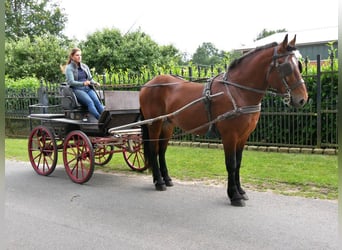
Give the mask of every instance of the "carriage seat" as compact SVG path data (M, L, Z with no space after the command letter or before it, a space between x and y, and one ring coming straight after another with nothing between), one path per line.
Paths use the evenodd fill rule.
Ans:
M82 110L87 109L86 106L83 105L79 103L75 94L70 86L66 83L62 83L60 89L61 97L62 95L61 104L62 108L66 110L73 110L77 109L78 110Z

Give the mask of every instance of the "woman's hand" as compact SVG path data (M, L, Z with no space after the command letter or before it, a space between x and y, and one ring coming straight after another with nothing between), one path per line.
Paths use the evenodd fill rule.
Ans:
M84 82L84 86L88 86L92 83L91 82L87 80L87 81Z

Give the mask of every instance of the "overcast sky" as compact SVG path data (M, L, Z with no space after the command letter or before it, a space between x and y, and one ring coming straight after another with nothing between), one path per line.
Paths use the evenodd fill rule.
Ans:
M317 28L338 26L338 0L288 0L282 1L260 0L209 0L205 1L199 0L195 1L179 0L166 1L158 0L98 0L94 1L74 0L60 0L61 7L65 9L68 19L65 32L68 37L84 40L87 35L104 28L117 28L123 33L140 29L147 34L160 45L172 44L181 51L191 54L204 42L212 42L217 49L227 51L245 44L250 44L263 29L271 30L284 29L291 31L298 31ZM299 36L296 41L301 41Z

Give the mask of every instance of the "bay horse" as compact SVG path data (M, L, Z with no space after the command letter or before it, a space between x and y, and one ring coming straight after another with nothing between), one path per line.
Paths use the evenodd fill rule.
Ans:
M240 169L243 150L248 137L256 127L260 114L262 97L269 91L282 97L288 106L301 107L309 100L305 84L301 74L301 65L296 56L296 35L289 43L287 34L280 44L275 42L254 49L232 62L224 74L219 74L206 84L187 81L179 77L171 75L160 75L145 83L140 91L139 98L142 119L152 119L151 123L141 125L144 147L145 164L152 169L153 182L156 190L164 191L167 186L173 186L173 180L169 177L165 156L169 140L172 136L175 125L185 132L202 135L213 129L218 132L223 144L226 168L228 175L227 195L232 206L245 206L245 201L249 198L241 186L240 177ZM164 119L153 119L160 116Z

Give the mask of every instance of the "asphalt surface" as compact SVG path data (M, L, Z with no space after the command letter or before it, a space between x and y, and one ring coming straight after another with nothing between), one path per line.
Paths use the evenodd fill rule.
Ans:
M243 208L230 206L224 186L208 186L203 184L175 182L175 186L164 192L155 191L150 177L139 175L123 175L95 173L88 183L81 185L73 183L66 174L63 168L58 166L51 176L47 177L37 175L28 162L6 161L5 177L6 185L5 211L6 249L36 249L136 249L251 249L255 250L280 249L310 250L317 249L338 249L338 206L337 201L318 200L278 195L266 192L247 191L250 199Z

